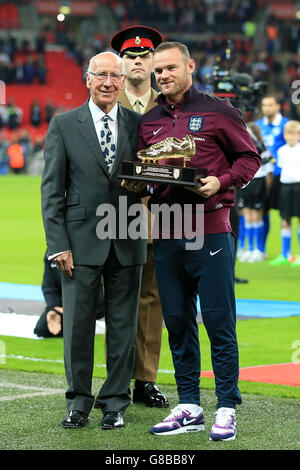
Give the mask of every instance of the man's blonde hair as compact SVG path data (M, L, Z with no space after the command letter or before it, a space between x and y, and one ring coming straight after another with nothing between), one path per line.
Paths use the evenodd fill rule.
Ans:
M300 134L300 123L299 121L291 120L287 122L284 127L284 132L289 133L296 133Z

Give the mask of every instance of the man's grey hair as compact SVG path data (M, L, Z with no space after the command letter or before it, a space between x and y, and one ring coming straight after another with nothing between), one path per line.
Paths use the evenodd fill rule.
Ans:
M96 58L103 54L111 54L115 56L119 65L120 65L121 71L121 72L124 76L125 72L125 65L123 60L119 55L115 53L110 51L106 51L95 55L90 59L87 70L88 73L92 71L93 68L93 64Z

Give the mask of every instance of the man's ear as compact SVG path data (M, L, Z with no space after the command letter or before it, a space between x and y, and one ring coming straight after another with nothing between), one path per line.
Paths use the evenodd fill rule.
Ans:
M195 66L196 67L194 59L190 58L192 59L189 59L188 67L189 69L189 73L193 74L195 70Z
M91 80L90 75L87 71L86 74L86 85L89 90L91 87Z
M128 75L124 74L120 83L120 89L121 91L124 87L125 81L127 76Z

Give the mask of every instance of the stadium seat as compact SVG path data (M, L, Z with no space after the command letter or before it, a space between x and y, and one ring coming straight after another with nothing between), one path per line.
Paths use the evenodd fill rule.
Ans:
M17 8L15 4L8 3L4 3L0 5L0 28L7 29L18 29L20 24L19 19L19 13Z
M88 98L88 91L83 80L82 68L76 64L72 58L67 58L65 51L51 51L45 53L45 58L47 70L47 75L46 84L41 84L35 83L31 85L19 84L11 84L6 86L6 100L8 103L11 98L14 98L15 104L23 110L23 116L22 127L26 126L30 131L31 135L35 136L47 130L47 125L36 128L32 127L30 123L30 108L34 99L37 99L42 109L42 120L44 120L44 107L48 99L52 100L55 107L67 110L79 106ZM19 54L18 59L23 58Z

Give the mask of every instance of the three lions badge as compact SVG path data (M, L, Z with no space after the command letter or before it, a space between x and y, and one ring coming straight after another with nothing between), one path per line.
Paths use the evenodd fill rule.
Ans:
M188 125L188 129L192 132L198 132L202 129L203 125L204 117L200 116L192 116L189 118Z

